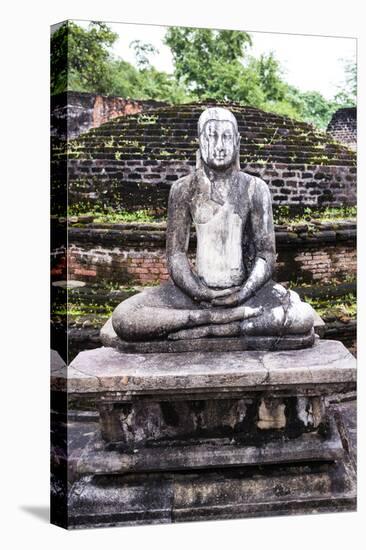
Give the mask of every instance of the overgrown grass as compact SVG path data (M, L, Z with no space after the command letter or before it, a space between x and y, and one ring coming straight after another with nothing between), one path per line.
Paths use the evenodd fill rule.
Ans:
M94 220L95 223L115 223L140 222L151 223L159 221L156 217L152 216L147 210L139 210L134 212L113 212L102 214L97 215Z
M350 219L356 219L357 211L357 206L343 207L329 207L317 211L311 208L305 208L303 212L298 214L292 214L289 206L281 206L274 209L274 223L277 225L294 225L307 224L313 221L326 222L338 221ZM75 223L81 222L85 219L89 218L95 223L156 223L166 221L166 215L160 215L151 213L151 211L145 209L132 212L122 210L118 211L113 209L99 210L100 209L81 211L80 209L70 207L68 213L68 218Z
M79 209L68 208L68 218L77 218L79 222L86 218L91 218L96 223L126 223L130 222L151 223L161 221L157 216L152 214L147 210L138 210L133 212L112 210L113 209L101 210L80 211Z
M312 221L327 222L338 221L350 219L356 219L357 213L357 206L332 207L328 207L317 211L311 208L305 208L303 212L299 214L291 215L291 211L289 206L281 206L274 209L274 223L280 225L293 225L307 223Z
M335 297L328 299L317 299L308 297L304 297L304 301L310 304L323 319L335 317L344 321L356 318L357 312L357 300L355 294L350 293L340 297Z
M342 274L342 276L333 278L324 283L319 283L319 285L315 282L305 282L301 280L292 280L287 283L287 288L292 289L297 289L301 288L302 289L311 288L319 286L335 287L341 284L348 284L357 283L357 277L353 272L348 274Z

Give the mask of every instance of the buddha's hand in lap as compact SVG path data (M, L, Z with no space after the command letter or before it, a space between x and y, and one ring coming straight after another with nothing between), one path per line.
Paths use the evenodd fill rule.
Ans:
M237 288L237 287L231 291L228 295L220 296L214 298L211 303L212 306L221 307L236 307L244 303L248 299L250 298L252 294L249 289L243 288Z
M237 286L238 287L232 287L225 289L212 289L206 286L203 292L198 301L204 306L209 307L213 305L215 300L222 299L229 296L238 291L241 288Z
M263 307L258 307L254 308L246 306L241 306L234 308L212 308L209 312L208 324L222 324L245 320L254 317L260 316L263 312Z

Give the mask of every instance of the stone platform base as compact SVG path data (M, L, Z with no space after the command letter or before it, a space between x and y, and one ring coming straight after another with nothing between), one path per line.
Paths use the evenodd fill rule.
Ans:
M263 440L260 445L240 443L235 441L231 438L204 439L188 441L181 440L173 441L165 441L165 445L160 442L152 446L142 446L123 450L119 445L113 445L114 450L107 447L99 432L93 437L85 449L77 465L79 474L125 474L131 472L152 472L178 470L202 469L226 467L320 461L328 461L343 460L344 451L341 439L333 417L328 419L327 434L320 434L316 432L304 433L296 438L290 439L279 435L277 439L267 441Z
M86 406L94 401L100 415L98 430L79 455L73 465L75 482L69 495L68 524L71 528L232 518L313 512L354 510L356 497L354 465L340 427L342 423L328 403L334 395L356 390L356 361L340 342L317 340L314 346L308 349L281 351L251 351L126 354L109 347L83 352L67 367L55 365L50 382L55 396L67 391L68 400L77 398Z
M85 476L73 485L69 502L69 528L78 528L195 521L310 513L352 511L356 510L356 489L355 474L349 459L340 462L292 465L233 468L179 472L154 473L146 474Z

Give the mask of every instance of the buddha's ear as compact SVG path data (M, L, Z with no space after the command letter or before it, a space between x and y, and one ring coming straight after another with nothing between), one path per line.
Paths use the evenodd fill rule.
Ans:
M241 139L240 134L237 134L237 152L235 166L237 170L240 170L240 141Z
M196 169L201 169L203 167L203 163L201 155L201 152L199 148L196 152Z

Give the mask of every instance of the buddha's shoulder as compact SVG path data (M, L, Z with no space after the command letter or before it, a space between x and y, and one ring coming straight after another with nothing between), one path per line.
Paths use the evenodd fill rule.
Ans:
M193 190L193 174L189 174L187 175L182 177L175 181L172 185L170 190L170 194L173 196L186 196L192 194Z
M240 182L242 186L246 188L251 196L256 195L267 194L269 191L268 186L264 180L257 176L252 175L247 173L243 171L240 171Z

